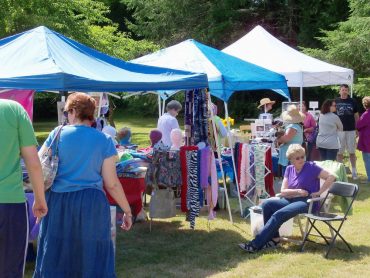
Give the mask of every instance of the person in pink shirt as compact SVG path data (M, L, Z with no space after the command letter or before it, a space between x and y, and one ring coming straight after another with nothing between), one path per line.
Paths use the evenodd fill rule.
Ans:
M361 151L362 153L363 159L365 166L367 177L367 183L370 183L370 139L369 141L370 135L370 97L368 96L363 98L362 103L364 107L366 110L361 116L359 120L358 120L356 124L356 128L358 131L359 138L358 143L357 149Z
M303 123L304 129L304 137L306 138L307 144L307 160L309 161L312 159L310 158L313 147L315 143L315 138L311 138L315 127L316 127L316 122L314 118L307 110L306 104L305 101L302 101L302 112L305 114L305 118Z

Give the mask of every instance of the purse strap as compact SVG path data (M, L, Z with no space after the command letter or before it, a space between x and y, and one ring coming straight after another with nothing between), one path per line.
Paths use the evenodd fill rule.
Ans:
M50 153L50 149L52 151L53 144L56 142L55 156L56 155L58 155L58 145L61 131L64 125L61 125L57 131L53 139L52 140L52 141L47 150L48 156L52 156L52 153Z

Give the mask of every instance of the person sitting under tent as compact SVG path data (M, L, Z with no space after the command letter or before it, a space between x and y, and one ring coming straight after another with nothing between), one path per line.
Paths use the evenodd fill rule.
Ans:
M176 118L179 112L181 111L182 107L181 103L175 100L171 100L166 106L166 108L167 112L162 115L158 120L157 128L161 131L162 135L162 143L170 147L172 143L171 144L171 139L170 135L172 130L174 129L178 129L180 128L178 122Z
M287 150L286 155L290 162L285 172L281 190L281 198L271 198L262 203L262 208L264 220L264 226L252 241L245 243L240 243L238 247L249 253L254 253L264 249L273 248L277 247L280 239L279 234L279 229L282 224L291 218L302 213L307 213L309 208L308 199L318 197L329 188L335 180L335 176L324 170L313 162L305 161L305 149L299 144L291 144ZM324 179L324 183L320 188L320 179ZM319 209L314 206L314 209Z

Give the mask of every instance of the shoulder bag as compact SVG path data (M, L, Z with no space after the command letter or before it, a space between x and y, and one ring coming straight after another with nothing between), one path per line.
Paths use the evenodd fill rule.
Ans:
M56 175L58 168L59 161L58 152L58 147L61 130L62 130L63 126L60 126L55 135L50 145L47 149L46 151L39 155L40 160L43 174L44 181L45 191L49 189L52 185L56 176ZM53 146L55 143L55 151L53 154Z

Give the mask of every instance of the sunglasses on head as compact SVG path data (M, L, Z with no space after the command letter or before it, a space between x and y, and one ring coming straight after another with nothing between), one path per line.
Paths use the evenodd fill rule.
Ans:
M297 161L305 158L304 154L303 156L300 156L293 158Z

